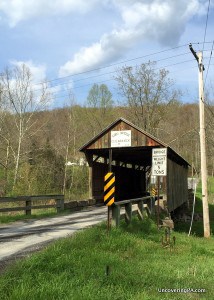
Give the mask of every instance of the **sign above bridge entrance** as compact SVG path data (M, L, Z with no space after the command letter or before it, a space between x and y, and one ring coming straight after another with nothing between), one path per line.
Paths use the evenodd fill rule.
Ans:
M131 145L131 130L123 130L119 131L111 131L111 147L130 147Z

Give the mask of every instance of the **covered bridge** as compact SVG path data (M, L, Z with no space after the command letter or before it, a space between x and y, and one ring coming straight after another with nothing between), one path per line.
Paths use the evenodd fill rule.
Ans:
M104 177L109 169L109 163L111 166L112 172L114 172L116 181L115 190L116 188L115 200L118 201L128 199L138 198L146 195L149 190L152 160L152 148L167 148L167 176L163 178L162 185L164 186L165 196L167 203L168 210L171 212L187 201L188 188L187 184L188 168L188 162L163 142L126 120L122 118L120 118L114 122L80 148L80 151L84 152L89 165L89 188L90 198L103 201Z

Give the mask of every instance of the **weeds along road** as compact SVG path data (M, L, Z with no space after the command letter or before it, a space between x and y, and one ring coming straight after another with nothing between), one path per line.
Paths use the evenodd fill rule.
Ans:
M86 210L62 216L58 216L39 220L32 220L18 221L10 224L0 225L0 269L4 268L6 264L12 261L25 256L32 252L37 251L52 241L70 235L79 230L98 223L107 219L107 209L104 205L100 207L91 207Z

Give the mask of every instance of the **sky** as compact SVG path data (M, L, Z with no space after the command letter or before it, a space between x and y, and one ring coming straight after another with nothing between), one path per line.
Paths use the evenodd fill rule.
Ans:
M52 108L65 106L68 96L72 94L77 104L84 105L89 91L94 83L107 85L112 93L115 103L121 100L118 91L117 84L114 78L118 69L123 66L134 66L151 61L157 61L156 70L163 68L169 70L169 76L175 81L175 87L181 90L183 94L181 101L190 103L196 102L198 97L198 70L197 63L190 51L188 46L191 42L195 51L203 51L205 69L204 74L206 89L212 90L212 80L214 73L212 50L214 37L214 0L86 0L0 0L0 73L4 72L5 68L20 65L24 63L30 68L35 86L39 89L39 83L47 81L53 96L51 106Z

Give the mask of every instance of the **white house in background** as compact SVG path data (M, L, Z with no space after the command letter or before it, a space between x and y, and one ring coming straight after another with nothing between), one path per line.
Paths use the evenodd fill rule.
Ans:
M71 162L69 161L64 165L69 166L76 166L79 165L75 162Z
M73 162L69 161L64 165L69 166L86 166L84 165L88 166L88 164L84 158L80 158L78 162Z
M83 157L79 159L79 165L82 166L86 165L86 163L87 163Z

